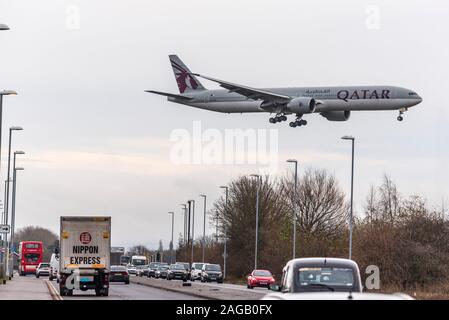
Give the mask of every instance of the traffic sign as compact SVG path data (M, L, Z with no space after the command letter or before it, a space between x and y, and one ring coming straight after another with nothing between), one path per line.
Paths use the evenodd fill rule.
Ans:
M0 233L3 233L8 234L10 231L10 226L8 225L0 225Z

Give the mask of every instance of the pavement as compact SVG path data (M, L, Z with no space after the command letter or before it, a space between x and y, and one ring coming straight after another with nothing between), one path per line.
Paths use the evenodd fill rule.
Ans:
M4 285L0 285L0 300L52 300L52 296L51 296L47 286L43 280L31 275L22 277L17 274L15 274L13 278Z

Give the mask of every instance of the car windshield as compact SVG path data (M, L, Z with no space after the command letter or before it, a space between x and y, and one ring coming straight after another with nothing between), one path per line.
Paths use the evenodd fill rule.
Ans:
M111 271L126 271L126 268L123 266L111 266Z
M263 270L257 270L253 272L254 277L255 276L266 277L271 277L272 275L269 271Z
M202 263L196 263L195 265L194 263L194 268L198 270L201 270L202 269L204 264Z
M297 280L301 291L309 291L324 290L333 291L337 289L351 289L354 285L354 273L353 269L349 268L325 267L302 267L298 269Z
M167 270L168 268L168 266L160 266L159 265L158 270L164 271L162 270Z
M41 263L40 265L40 269L41 268L49 267L50 266L49 263Z
M185 266L181 264L175 264L177 265L173 265L172 264L171 269L176 270L185 270Z
M221 267L218 265L206 265L205 270L208 271L221 271Z
M149 268L150 268L154 269L158 267L160 265L158 263L152 262L151 264L150 262Z

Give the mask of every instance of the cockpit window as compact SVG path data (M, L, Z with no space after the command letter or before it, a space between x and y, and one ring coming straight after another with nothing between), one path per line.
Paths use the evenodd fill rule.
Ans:
M409 92L408 95L411 96L417 96L417 93L415 92Z

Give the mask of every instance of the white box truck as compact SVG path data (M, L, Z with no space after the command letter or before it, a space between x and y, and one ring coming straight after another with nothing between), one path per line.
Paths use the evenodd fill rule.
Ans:
M95 290L96 296L108 296L109 290L109 277L111 242L111 217L74 217L66 216L61 218L60 225L60 251L59 288L61 296L72 295L74 289L85 291L91 289Z

